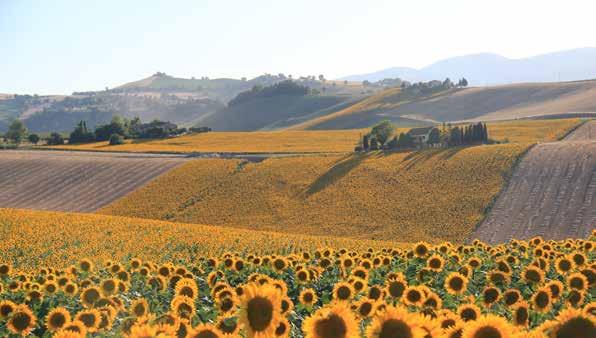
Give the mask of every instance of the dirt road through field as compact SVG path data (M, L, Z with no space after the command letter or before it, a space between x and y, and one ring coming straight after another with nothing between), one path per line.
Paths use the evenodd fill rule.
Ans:
M140 154L115 154L80 152L43 151L0 151L0 208L20 208L65 211L93 211L134 190L161 174L186 161L183 156Z
M498 198L490 213L470 238L478 238L489 243L501 243L513 238L527 239L539 235L549 239L562 239L570 237L585 238L596 226L596 121L589 121L561 141L539 144L534 147L525 155L514 172L507 187Z

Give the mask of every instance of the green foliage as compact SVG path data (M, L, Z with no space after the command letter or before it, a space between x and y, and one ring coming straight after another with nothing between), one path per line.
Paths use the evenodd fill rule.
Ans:
M51 133L47 140L47 144L50 145L63 145L64 143L64 139L61 134L54 132L52 133Z
M428 143L432 145L441 143L441 134L438 128L433 128L430 133L429 136Z
M384 120L378 124L373 127L370 133L370 135L376 139L379 143L382 147L389 139L395 131L395 127L389 120Z
M109 124L101 125L96 128L95 133L95 139L98 141L108 141L113 134L118 134L124 137L128 135L129 121L118 116L114 116Z
M109 139L109 144L112 145L119 145L124 144L124 137L119 134L112 134Z
M69 139L69 143L73 144L78 143L87 143L95 141L95 134L92 132L88 130L87 126L85 121L80 121L76 128L75 129L70 135Z
M33 134L29 134L28 139L29 142L36 145L40 140L40 139L39 135L32 133Z
M15 119L10 125L8 131L6 132L5 137L10 140L16 144L20 144L27 135L27 129L22 121Z

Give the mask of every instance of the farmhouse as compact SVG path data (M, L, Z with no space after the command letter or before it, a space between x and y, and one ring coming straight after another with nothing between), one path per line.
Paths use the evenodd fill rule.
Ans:
M415 145L419 146L423 146L427 144L429 139L430 134L434 127L432 126L428 126L430 127L413 128L408 131L409 136L411 136Z

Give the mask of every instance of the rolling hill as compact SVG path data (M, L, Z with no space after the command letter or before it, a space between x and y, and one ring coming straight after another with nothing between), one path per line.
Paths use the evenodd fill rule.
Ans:
M567 50L520 59L509 59L500 55L487 53L461 56L441 60L421 69L417 69L406 67L398 67L386 69L367 74L346 76L340 79L354 81L362 81L367 80L373 82L388 78L400 78L411 82L428 81L447 78L456 79L465 77L471 85L480 86L503 84L535 82L573 81L596 78L596 48L582 48L578 49Z
M444 122L470 120L492 121L523 118L537 115L560 114L586 112L596 112L596 80L571 82L515 84L487 87L455 88L434 93L430 95L413 97L404 96L400 88L387 89L381 92L342 110L295 125L290 129L339 129L364 128L385 119L397 121L404 118L425 121Z

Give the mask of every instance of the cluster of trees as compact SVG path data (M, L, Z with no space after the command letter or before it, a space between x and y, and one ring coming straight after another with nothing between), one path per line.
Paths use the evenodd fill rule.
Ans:
M114 116L110 123L96 126L94 133L88 129L85 121L80 121L71 134L68 142L72 144L81 143L85 143L97 141L109 141L110 145L123 144L125 139L144 138L161 138L178 135L187 131L186 128L179 128L173 123L156 120L143 124L138 117L129 120L118 116Z
M442 129L436 128L430 128L428 132L428 137L425 144L432 147L439 146L455 146L490 143L488 136L488 130L486 124L479 122L479 123L462 126L446 127L444 124ZM422 145L417 144L410 131L406 133L395 134L396 127L389 121L385 120L374 126L369 133L363 136L358 146L356 146L355 151L366 151L384 149L407 149Z
M449 135L447 143L450 146L477 144L489 143L489 142L487 125L480 122L476 124L472 124L464 126L457 126L449 128Z
M299 84L291 80L287 80L265 87L256 84L252 89L240 93L228 103L228 106L234 106L256 98L263 98L281 95L296 96L304 96L310 94L310 88Z

